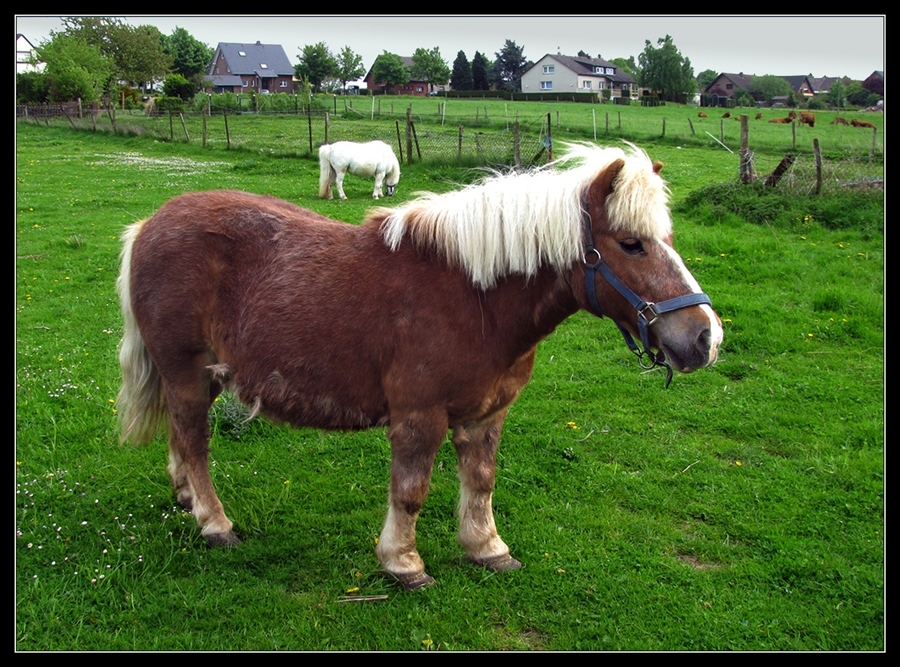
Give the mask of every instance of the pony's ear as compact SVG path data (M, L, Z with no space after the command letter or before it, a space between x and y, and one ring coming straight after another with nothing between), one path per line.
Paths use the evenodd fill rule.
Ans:
M616 178L625 164L625 160L622 157L613 162L594 180L589 189L588 195L588 199L596 205L601 205L612 192L613 192Z

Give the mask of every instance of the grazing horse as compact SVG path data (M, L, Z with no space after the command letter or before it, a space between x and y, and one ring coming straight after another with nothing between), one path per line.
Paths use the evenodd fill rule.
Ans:
M398 160L390 146L380 140L363 143L342 142L320 146L319 151L320 172L319 191L319 198L332 199L332 185L336 187L340 199L347 199L342 186L344 177L348 172L357 176L375 178L373 198L379 199L383 192L382 183L386 186L387 196L392 196L400 177L400 168Z
M383 569L409 589L432 583L416 548L415 523L427 495L435 454L450 430L457 453L460 484L459 537L469 559L495 572L521 568L497 532L492 510L496 451L506 412L531 377L537 344L580 308L615 321L642 363L670 365L685 373L714 363L723 336L721 320L673 247L666 188L656 165L641 150L574 145L559 163L520 174L497 174L480 183L444 194L424 194L395 209L376 208L360 226L337 222L279 199L234 191L192 192L170 200L151 218L131 225L125 233L118 290L126 326L119 354L124 378L118 401L123 441L148 442L163 423L168 423L169 475L179 504L190 509L209 544L229 545L239 542L215 492L208 469L209 410L216 396L226 388L258 412L292 425L331 429L386 427L392 450L389 510L376 550Z
M868 128L874 129L876 127L873 123L866 121L861 121L853 118L850 122L851 125L855 127Z
M808 112L801 112L799 115L799 124L801 125L806 124L813 128L815 124L816 120L815 114Z

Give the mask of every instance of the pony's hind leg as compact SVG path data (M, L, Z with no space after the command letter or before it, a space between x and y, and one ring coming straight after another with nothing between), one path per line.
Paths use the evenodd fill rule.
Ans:
M191 511L201 529L201 533L211 545L231 545L239 542L233 531L233 524L226 516L222 505L217 496L209 473L208 462L210 433L208 412L215 397L222 389L218 382L208 380L209 369L202 369L203 381L174 385L170 382L166 388L166 396L171 418L168 470L178 502L182 507Z
M388 515L376 549L376 553L385 571L408 589L415 589L432 584L434 580L425 571L424 564L416 548L416 520L427 496L435 456L447 433L448 425L446 414L439 411L414 413L391 425L388 435L392 445L391 483Z
M521 563L510 556L509 549L497 532L492 509L492 495L495 483L496 452L506 411L504 410L488 419L478 423L455 426L452 441L457 451L459 480L461 484L459 508L459 538L470 560L492 571L507 571L521 568Z

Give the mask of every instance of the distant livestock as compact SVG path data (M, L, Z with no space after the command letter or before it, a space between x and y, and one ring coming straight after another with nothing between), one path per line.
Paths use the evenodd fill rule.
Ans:
M851 125L855 127L869 128L874 129L875 125L870 122L866 121L861 121L853 118L850 122Z
M801 125L806 124L813 128L815 124L816 119L814 114L809 112L801 112L799 116L799 122Z

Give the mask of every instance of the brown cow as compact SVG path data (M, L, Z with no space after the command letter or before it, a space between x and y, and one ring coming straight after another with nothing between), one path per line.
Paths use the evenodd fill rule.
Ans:
M837 124L848 125L848 121L845 119L841 117L837 117L830 123L833 124Z
M799 116L799 121L800 125L806 124L813 128L815 124L816 119L814 114L809 112L801 112Z
M707 118L708 116L707 114L703 112L699 112L698 115L698 117L703 118Z
M855 127L870 128L874 129L875 125L870 122L866 121L860 121L856 119L852 119L850 122L851 125Z

